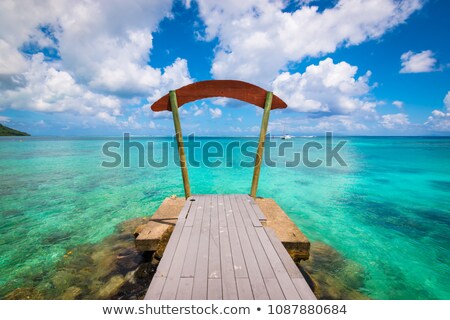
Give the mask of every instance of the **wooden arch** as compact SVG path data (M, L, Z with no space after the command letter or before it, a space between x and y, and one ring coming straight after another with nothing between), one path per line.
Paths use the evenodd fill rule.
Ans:
M178 108L189 102L207 98L218 97L225 97L240 100L255 105L264 109L257 151L255 157L255 163L250 195L255 198L259 179L261 165L263 158L263 151L270 113L271 109L282 109L287 107L286 103L272 93L252 84L246 82L233 80L209 80L191 84L169 92L154 103L151 107L154 112L165 111L170 111L172 112L178 147L178 151L185 193L187 199L191 194L182 134Z
M246 82L234 80L208 80L194 83L187 85L176 90L178 108L187 103L206 98L221 97L233 98L239 100L264 108L264 105L267 91L255 85ZM163 111L171 111L171 107L169 94L166 94L154 103L151 107L152 110L156 112ZM273 96L271 109L283 109L287 107L287 104L278 97L274 95Z

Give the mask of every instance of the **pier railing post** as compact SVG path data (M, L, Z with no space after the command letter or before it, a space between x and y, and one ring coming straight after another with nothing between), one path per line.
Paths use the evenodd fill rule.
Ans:
M170 104L173 117L177 143L181 170L186 200L191 195L190 186L187 168L186 162L186 158L184 150L184 145L179 115L177 99L176 95L176 91L170 91Z
M252 181L251 191L250 193L251 197L256 198L261 166L263 159L263 154L266 132L267 134L267 130L272 103L273 93L271 92L267 92L265 102L264 110L261 127L258 145L257 152L255 158L255 163L253 176Z

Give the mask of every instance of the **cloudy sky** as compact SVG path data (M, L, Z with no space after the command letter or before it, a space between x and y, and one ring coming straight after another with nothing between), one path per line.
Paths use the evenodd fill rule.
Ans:
M37 135L120 135L125 132L137 135L168 135L174 132L169 112L153 113L148 106L168 91L196 81L211 79L237 79L254 83L274 92L288 104L288 109L272 112L269 130L274 134L289 133L295 135L322 134L327 131L348 135L450 135L450 18L450 1L439 0L178 0L30 1L0 0L0 123ZM210 99L185 105L180 109L184 133L196 132L201 135L257 135L262 111L254 106L227 99Z

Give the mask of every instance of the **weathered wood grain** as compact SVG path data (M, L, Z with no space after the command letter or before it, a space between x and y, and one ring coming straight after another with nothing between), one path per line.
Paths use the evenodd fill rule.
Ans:
M183 267L181 273L181 277L194 277L199 245L201 227L201 223L203 218L204 206L204 197L198 197L193 203L191 207L190 212L185 223L185 227L191 227L192 229L190 236L185 259L183 263Z
M209 243L208 278L213 279L211 278L219 279L221 276L221 270L220 247L219 224L219 212L217 206L218 200L217 195L212 195L210 199L210 218L211 216L210 225L210 241Z
M178 152L182 174L183 184L185 192L185 196L186 198L190 197L191 193L186 161L186 158L184 150L184 145L181 127L179 115L178 108L177 96L175 91L170 91L169 96L169 101L171 108L175 130L178 149Z
M232 255L233 265L236 278L248 278L248 274L240 241L239 240L234 213L230 200L231 196L227 195L228 196L224 196L224 202L225 212L227 216L227 221L230 243Z
M187 85L176 90L178 102L178 107L180 107L187 103L201 99L216 97L225 97L240 100L254 105L263 108L266 97L266 90L249 83L233 80L210 80L206 81L201 81ZM152 110L156 112L160 111L171 110L169 98L169 94L166 94L154 103L151 107ZM282 109L287 107L287 104L278 97L274 95L272 103L272 109Z
M204 204L204 210L200 235L199 249L198 250L194 277L193 300L203 300L207 299L208 274L209 258L210 221L211 215L210 216L211 208L210 206L212 197L205 195Z
M269 299L273 300L292 299L316 299L301 273L278 238L272 230L261 225L253 199L245 195L196 195L188 199L181 213L162 259L149 288L145 299Z
M176 296L177 301L178 300L190 300L192 296L193 284L193 278L180 278L180 279Z
M264 110L260 132L258 146L255 158L255 163L253 176L252 181L251 189L250 193L251 197L255 198L256 196L259 179L261 166L263 161L263 153L265 140L270 114L273 98L273 92L267 92L264 106Z

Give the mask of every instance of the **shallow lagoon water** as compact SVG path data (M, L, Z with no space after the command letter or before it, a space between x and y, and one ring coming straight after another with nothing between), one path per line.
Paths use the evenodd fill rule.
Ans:
M450 299L450 292L447 285L450 273L450 138L439 138L346 137L337 139L348 140L341 153L348 166L342 167L335 162L332 167L307 168L303 165L287 169L283 163L309 141L323 142L324 138L297 138L290 140L294 147L287 150L284 157L272 153L271 157L276 163L276 167L263 167L257 195L274 198L315 245L321 243L331 246L349 264L344 268L325 266L326 272L348 280L346 285L371 298L378 299ZM136 148L131 154L131 167L103 168L100 163L111 160L102 154L102 144L112 139L102 138L1 138L0 146L0 298L14 290L23 287L45 287L57 271L57 267L74 248L96 245L116 232L116 226L126 220L150 215L167 195L183 195L180 170L173 162L168 167L156 169L146 165L139 169ZM243 168L238 165L240 160L249 158L234 150L234 158L227 161L234 167L208 168L204 166L189 169L192 193L249 193L253 168ZM131 139L146 144L149 140L156 144L155 158L161 157L161 143L169 138ZM201 138L201 144L213 140L225 146L235 138ZM312 152L311 159L323 157L323 150ZM196 150L197 161L201 158L201 152ZM321 264L333 263L333 259L325 260ZM241 143L252 139L240 138Z

